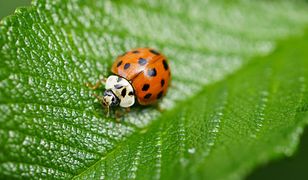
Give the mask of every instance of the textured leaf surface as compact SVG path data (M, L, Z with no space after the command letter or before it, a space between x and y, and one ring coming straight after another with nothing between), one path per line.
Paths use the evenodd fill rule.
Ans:
M148 128L130 138L125 144L120 146L78 176L78 178L109 177L124 178L126 177L148 179L158 176L167 179L178 177L185 179L195 178L206 179L237 179L257 162L263 162L271 156L277 156L282 154L289 155L293 152L303 125L308 122L307 104L308 100L306 78L308 74L307 68L308 64L305 60L308 54L306 50L308 37L308 32L303 40L288 41L272 55L247 65L244 70L239 71L233 76L229 77L222 81L206 88L190 100L182 103L173 110L166 113ZM294 44L291 50L289 44ZM293 59L296 54L298 59ZM292 70L297 66L297 71Z
M240 1L232 2L210 2L201 0L181 2L175 0L169 1L78 1L35 1L32 7L18 9L15 15L1 21L0 40L1 53L0 76L0 124L0 177L72 178L107 177L166 179L180 176L184 178L197 178L208 177L212 179L223 178L236 179L242 177L256 165L284 153L288 155L292 153L305 120L303 113L307 110L307 80L305 42L299 39L287 42L271 56L254 60L253 56L264 56L271 53L276 46L276 41L294 34L301 34L308 21L307 15L308 5L299 1L285 2L276 1L272 2L263 1L253 2ZM119 124L113 118L106 118L98 102L93 99L92 92L83 84L88 81L95 82L100 74L108 75L113 59L119 54L131 48L145 46L159 48L170 60L173 76L173 85L161 106L167 110L162 114L152 107L145 108L135 107Z

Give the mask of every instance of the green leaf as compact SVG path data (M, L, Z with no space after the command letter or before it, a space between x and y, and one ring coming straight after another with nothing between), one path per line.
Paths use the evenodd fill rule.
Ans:
M262 1L250 2L244 1L224 2L196 0L195 2L187 1L145 1L141 0L123 1L83 1L37 0L31 7L18 9L13 16L8 17L1 21L0 32L0 124L0 178L53 178L60 179L73 178L148 179L192 178L201 179L241 179L256 166L279 156L292 154L298 142L298 137L307 121L308 98L307 93L307 48L308 32L304 37L286 41L277 47L277 40L286 38L290 36L303 34L308 22L308 5L300 1ZM154 107L134 107L118 124L114 117L106 118L104 111L92 95L102 91L92 91L85 86L85 82L95 82L101 74L106 76L110 74L110 67L116 56L132 48L145 46L157 48L169 58L173 80L167 96L160 105L166 110L162 113Z
M12 13L13 13L17 6L21 6L24 5L22 6L28 5L30 4L30 0L12 0L8 1L4 2L6 3L1 3L0 12L0 18L2 18Z
M125 143L120 145L114 150L102 158L86 170L77 176L77 178L88 179L105 177L110 178L131 178L150 179L154 178L173 179L177 177L184 179L238 179L247 173L251 168L257 164L263 163L274 157L292 154L298 142L298 137L308 120L307 106L308 102L307 88L308 66L306 59L308 55L307 49L308 31L303 39L290 40L283 43L276 52L267 57L257 59L235 74L218 83L209 86L189 100L183 102L171 111L167 112L148 128L139 133L132 136Z

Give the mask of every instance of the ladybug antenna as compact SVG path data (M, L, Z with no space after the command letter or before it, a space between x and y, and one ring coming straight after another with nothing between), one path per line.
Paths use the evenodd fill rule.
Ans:
M101 98L101 102L102 104L106 109L106 117L109 117L110 113L109 114L110 111L110 107L109 109L110 106L106 100L104 99L106 98Z

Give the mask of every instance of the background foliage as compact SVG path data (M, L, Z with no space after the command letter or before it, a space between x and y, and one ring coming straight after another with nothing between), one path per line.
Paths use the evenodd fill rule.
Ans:
M18 9L15 15L5 18L1 23L0 39L1 51L0 98L1 106L0 177L41 177L72 178L100 177L161 178L165 179L178 176L185 178L237 179L243 177L255 166L282 155L292 155L298 141L298 136L307 120L306 63L307 36L282 42L277 46L277 40L293 35L302 36L307 23L307 4L300 1L252 1L217 2L207 1L150 1L135 0L130 2L124 1L35 1L32 7ZM108 75L113 58L130 48L143 46L155 47L166 54L171 64L174 84L161 106L166 109L162 114L152 107L145 108L137 107L117 124L113 118L107 119L98 102L94 102L91 91L83 85L88 81L95 82L100 74Z
M13 14L14 11L17 7L22 6L30 5L30 0L12 0L8 1L4 0L0 0L0 18L2 18L11 14Z

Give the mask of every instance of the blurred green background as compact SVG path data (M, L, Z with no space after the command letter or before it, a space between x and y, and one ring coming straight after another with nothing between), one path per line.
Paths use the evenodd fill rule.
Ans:
M30 5L31 0L0 0L0 18L2 19L4 17L9 15L13 13L16 8L16 7Z
M249 180L257 180L264 179L268 180L272 179L287 180L307 180L308 178L308 128L305 128L304 134L303 134L301 138L299 147L298 147L297 151L292 157L276 160L262 167L257 168L257 169L246 178Z
M301 139L300 145L297 151L294 156L287 158L280 159L258 168L246 178L249 180L270 179L277 179L284 180L295 179L299 180L304 179L308 179L308 129L307 127ZM13 13L17 7L30 5L31 0L0 0L0 19Z

